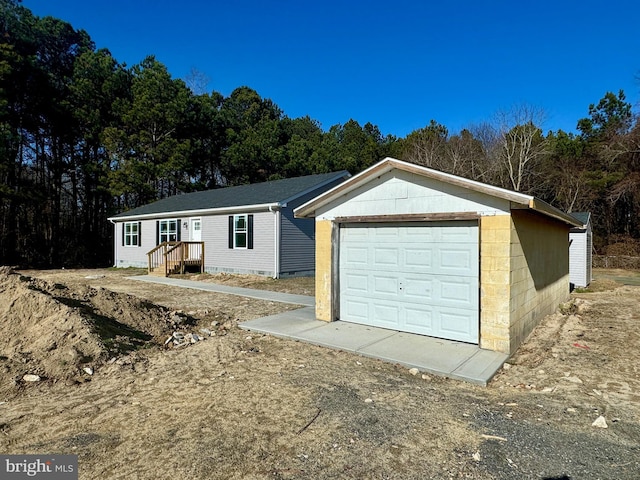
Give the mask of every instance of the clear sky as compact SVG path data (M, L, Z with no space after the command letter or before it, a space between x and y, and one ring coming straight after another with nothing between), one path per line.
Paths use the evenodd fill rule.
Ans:
M164 64L175 78L185 78L194 67L210 79L209 88L226 96L244 84L273 101L291 118L308 115L321 122L324 129L352 118L363 124L371 121L385 134L403 136L435 119L454 133L468 125L490 120L495 111L523 103L544 109L548 117L543 129L574 131L578 119L588 116L589 104L598 102L607 91L624 90L637 113L640 96L640 2L636 0L541 0L535 3L510 0L407 1L403 0L283 0L279 1L257 0L23 0L23 4L39 16L50 15L68 21L77 29L86 29L99 48L108 48L116 59L132 66L151 54Z

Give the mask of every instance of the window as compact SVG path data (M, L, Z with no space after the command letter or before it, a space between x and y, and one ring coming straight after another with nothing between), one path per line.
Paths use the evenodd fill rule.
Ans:
M236 215L234 218L234 248L247 248L247 215Z
M165 242L175 241L179 241L179 221L174 219L172 220L160 220L158 223L158 244Z
M140 233L141 227L141 222L125 222L123 225L123 246L141 246L141 237Z
M235 215L229 216L229 249L253 249L253 215L249 214L242 215Z

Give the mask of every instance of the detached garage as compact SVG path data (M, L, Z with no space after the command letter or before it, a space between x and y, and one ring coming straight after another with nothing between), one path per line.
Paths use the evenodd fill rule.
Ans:
M535 198L393 159L388 158L296 209L295 216L316 218L316 318L327 321L340 320L476 344L483 348L511 354L543 317L569 298L569 229L579 224L575 218Z

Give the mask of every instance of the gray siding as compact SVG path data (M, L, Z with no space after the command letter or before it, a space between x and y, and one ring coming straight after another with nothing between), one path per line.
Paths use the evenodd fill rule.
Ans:
M148 264L148 260L147 253L156 246L156 220L143 220L141 223L141 232L142 246L122 246L123 222L118 222L114 225L115 233L115 260L114 265L117 267L136 267L147 268Z
M284 275L313 275L315 271L315 219L299 219L294 217L293 210L324 192L343 182L343 177L331 183L304 195L289 203L281 212L281 234L280 257L280 273Z
M202 240L205 244L205 268L206 272L252 273L262 275L274 275L275 257L275 213L267 212L246 212L254 214L254 249L228 249L228 215L202 216ZM142 246L122 246L122 222L118 222L114 225L115 233L114 237L115 267L138 267L147 268L148 264L147 253L156 246L156 219L142 220L141 225ZM181 239L186 241L190 239L188 229L181 227ZM188 222L190 217L180 218L181 223Z
M294 218L292 210L288 208L282 210L281 221L281 249L280 270L282 274L289 275L297 274L300 275L311 275L315 270L315 219L298 219Z
M218 272L241 273L249 273L273 276L275 263L275 213L267 212L246 212L254 214L254 249L228 249L228 215L202 216L202 239L205 243L205 271L212 273Z
M343 181L342 177L333 182L306 193L283 207L280 213L280 233L276 231L278 213L269 211L253 212L237 212L237 214L253 214L253 249L229 249L228 244L229 214L211 215L197 215L201 220L201 239L205 244L205 271L209 272L248 273L271 276L278 274L291 275L313 275L315 268L315 221L311 219L295 219L293 213L294 209ZM146 268L148 264L147 253L156 246L156 219L141 221L142 246L126 247L122 246L122 222L118 222L114 225L115 231L115 266L120 267L136 266ZM187 242L191 237L189 230L191 216L179 217L181 225L181 239ZM279 235L280 269L276 272L276 235ZM182 226L186 221L187 227Z

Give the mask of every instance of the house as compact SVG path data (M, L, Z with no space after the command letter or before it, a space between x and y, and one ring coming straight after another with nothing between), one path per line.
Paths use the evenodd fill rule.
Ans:
M477 344L481 348L512 354L540 320L569 298L569 229L582 225L575 218L536 198L386 157L382 161L294 210L297 218L316 218L316 318L327 321L340 320Z
M248 273L274 277L298 275L310 275L314 273L315 225L313 220L294 218L292 209L342 182L350 176L348 172L342 171L190 193L168 197L114 216L108 219L114 224L114 263L116 267L142 267L165 275L182 271L190 265L196 265L206 272Z
M570 240L569 259L570 283L576 287L587 287L590 283L592 279L592 235L591 214L588 212L575 212L570 214L580 223L580 226L572 228L569 235Z

